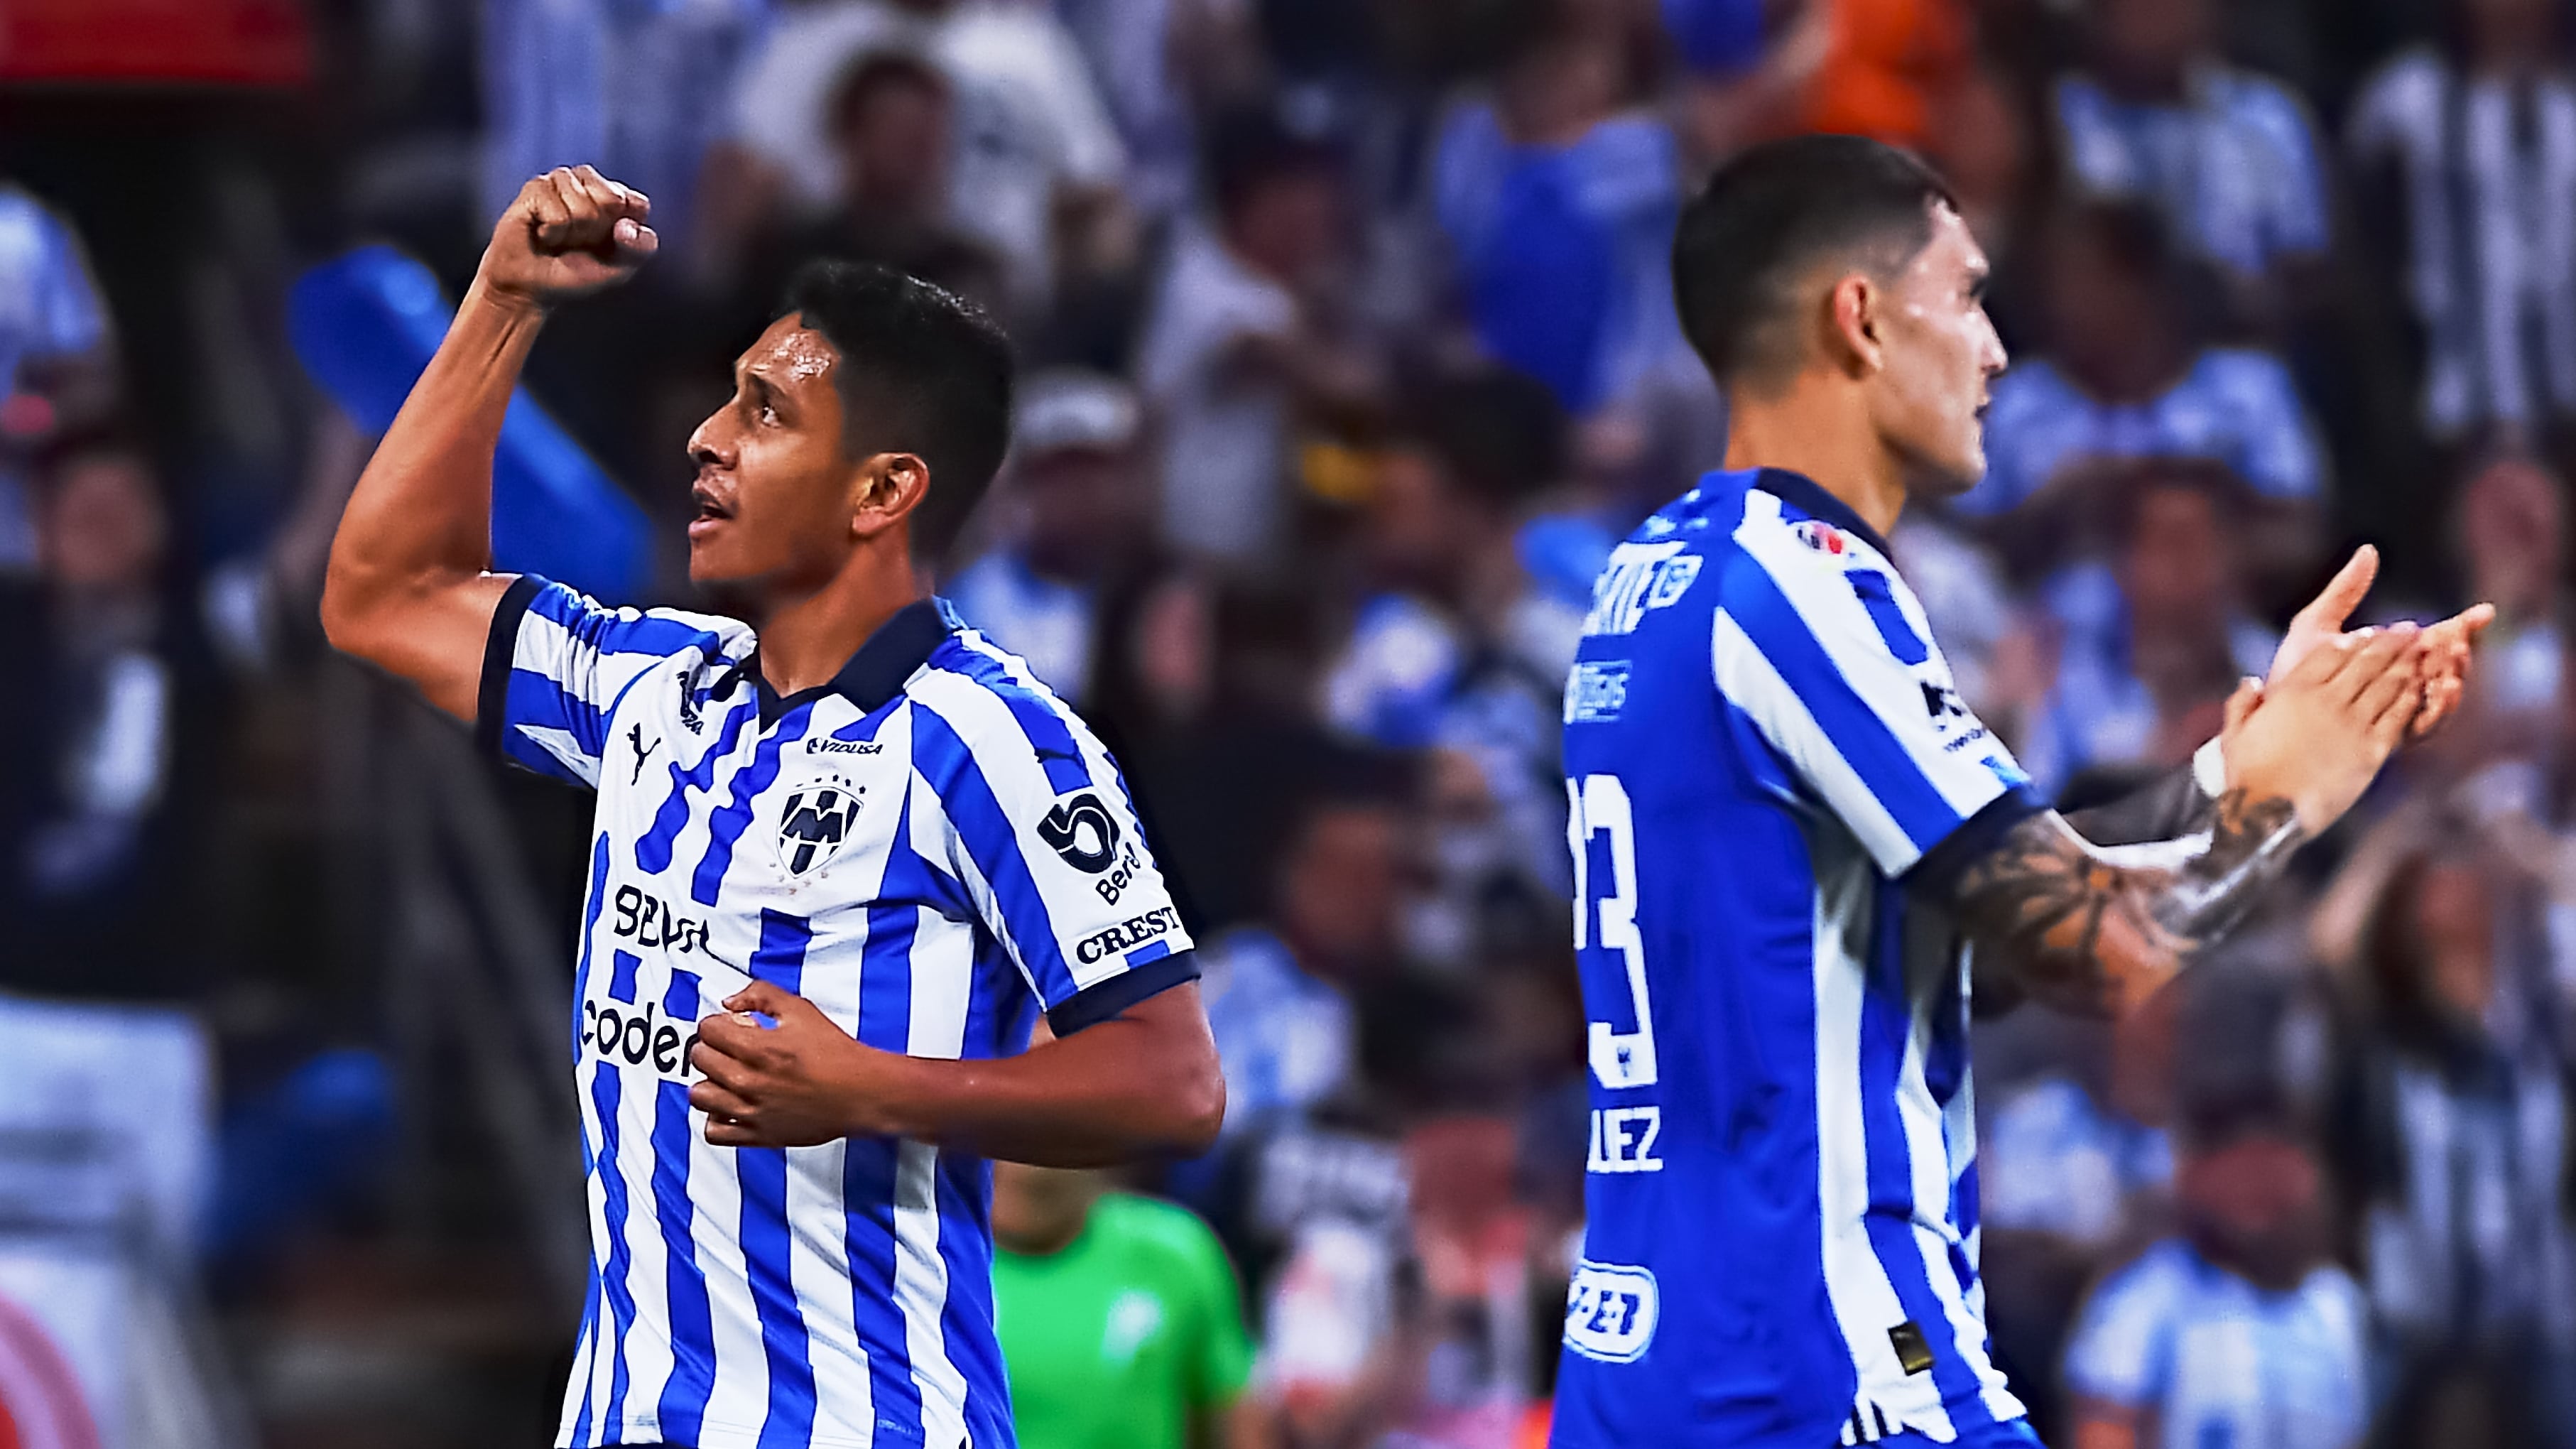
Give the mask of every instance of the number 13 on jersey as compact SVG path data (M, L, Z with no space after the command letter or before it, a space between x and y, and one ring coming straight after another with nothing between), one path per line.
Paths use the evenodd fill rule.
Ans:
M1653 1087L1659 1078L1643 940L1636 925L1637 877L1633 815L1629 794L1617 776L1604 773L1568 780L1569 808L1568 834L1575 874L1574 935L1589 1011L1608 1009L1614 1018L1623 986L1634 1026L1624 1031L1616 1020L1591 1019L1586 1023L1589 1066L1600 1086L1613 1091ZM1656 1171L1663 1165L1653 1152L1660 1125L1659 1106L1596 1108L1592 1115L1588 1170L1606 1172ZM1606 837L1606 870L1594 869L1593 838ZM1620 975L1604 982L1596 966L1615 958Z

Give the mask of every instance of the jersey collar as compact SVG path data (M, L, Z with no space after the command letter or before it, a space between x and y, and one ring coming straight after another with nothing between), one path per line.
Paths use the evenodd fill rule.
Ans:
M1882 556L1892 558L1892 553L1886 541L1846 503L1809 478L1784 469L1764 467L1756 470L1753 486L1774 495L1798 510L1860 537Z
M935 597L918 600L903 607L879 626L829 683L785 697L778 696L759 670L756 657L746 661L759 694L763 724L773 723L796 704L807 702L827 691L839 693L865 712L873 712L899 695L908 680L961 625L947 601Z

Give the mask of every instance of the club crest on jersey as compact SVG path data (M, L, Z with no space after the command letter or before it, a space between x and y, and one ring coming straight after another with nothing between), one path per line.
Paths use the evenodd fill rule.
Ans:
M865 789L834 773L809 781L789 796L781 812L778 834L780 855L790 877L803 877L821 868L834 857L852 832Z
M1821 520L1808 519L1799 521L1792 526L1792 531L1809 549L1835 557L1844 557L1850 554L1852 547L1850 540L1841 530Z

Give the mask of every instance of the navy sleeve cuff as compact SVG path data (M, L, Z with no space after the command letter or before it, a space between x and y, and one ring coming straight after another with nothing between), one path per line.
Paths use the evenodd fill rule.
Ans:
M2028 785L2016 786L1994 799L1928 850L1906 874L1904 882L1908 887L1941 899L1951 896L1969 868L1993 851L2012 828L2050 807Z
M1047 1012L1050 1028L1061 1038L1115 1017L1139 1002L1200 977L1194 949L1170 954L1130 969L1075 994Z
M547 581L533 574L522 574L512 582L497 605L488 632L480 676L474 737L478 751L496 759L501 757L501 733L506 717L508 682L514 660L521 619Z

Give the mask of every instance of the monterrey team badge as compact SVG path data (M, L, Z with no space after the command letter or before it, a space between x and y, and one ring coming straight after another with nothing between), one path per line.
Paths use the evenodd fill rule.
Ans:
M827 774L805 784L788 798L781 813L778 838L781 859L791 877L801 878L823 867L838 852L853 829L865 789L836 774Z

